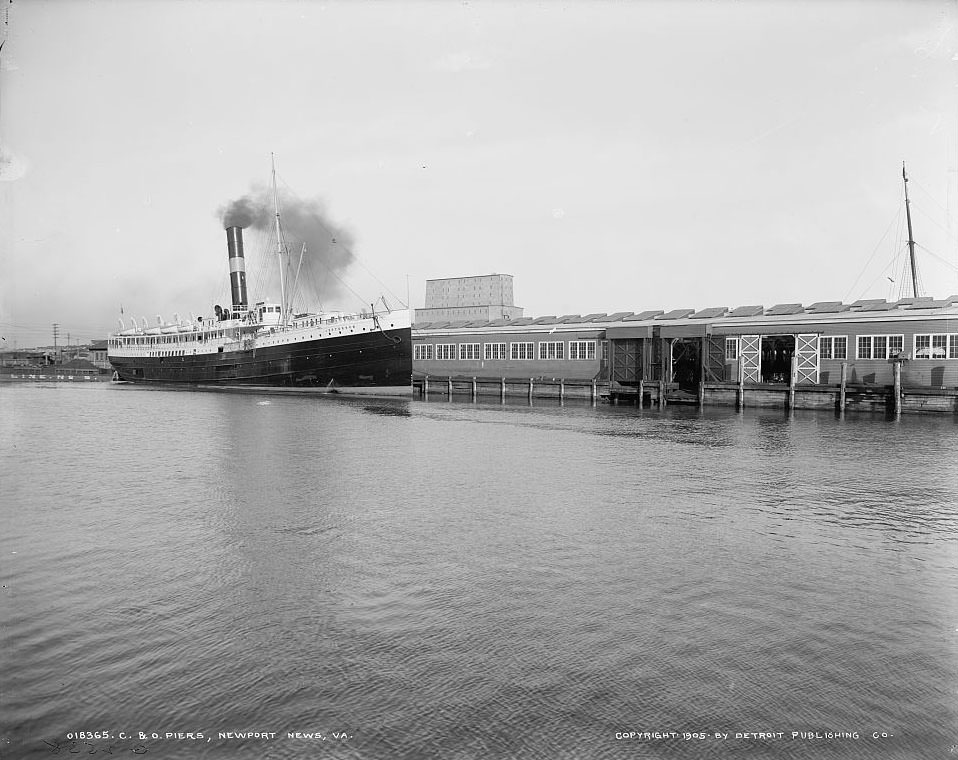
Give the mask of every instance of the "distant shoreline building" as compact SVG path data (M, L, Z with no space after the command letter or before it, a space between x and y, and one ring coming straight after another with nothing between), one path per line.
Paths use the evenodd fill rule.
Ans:
M425 307L414 309L414 322L458 321L493 320L512 320L522 317L523 309L514 305L513 282L512 274L495 274L426 280Z
M86 362L101 372L110 372L112 368L107 357L107 340L93 340L88 344L68 344L64 346L43 346L25 349L11 349L0 351L0 367L35 367L58 366L69 368L70 363L76 361ZM85 368L84 364L76 367Z

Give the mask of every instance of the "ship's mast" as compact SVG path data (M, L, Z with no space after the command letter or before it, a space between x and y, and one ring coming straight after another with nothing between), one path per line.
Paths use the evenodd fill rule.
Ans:
M906 213L908 232L908 242L910 254L910 261L913 289L913 297L919 298L919 293L915 252L915 242L913 238L912 223L910 211L910 204L907 187L908 178L905 169L905 165L903 161L903 169L902 173L903 177Z
M286 325L286 304L285 283L286 275L283 257L284 251L283 239L282 238L276 181L275 164L274 154L271 153L272 183L272 189L274 205L275 221L275 228L277 240L277 249L280 271L281 301L281 324Z

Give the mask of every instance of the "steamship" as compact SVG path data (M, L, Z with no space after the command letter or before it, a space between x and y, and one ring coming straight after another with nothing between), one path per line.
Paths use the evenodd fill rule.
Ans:
M330 392L344 390L392 395L410 393L412 368L411 323L408 309L385 309L351 313L322 311L293 313L283 273L291 267L281 265L282 300L278 305L268 301L248 302L242 226L226 227L232 307L215 306L212 314L167 322L158 317L155 326L142 319L129 326L120 318L119 331L108 338L108 355L116 381L187 386L295 387ZM289 249L283 238L273 170L276 238L280 262L289 258Z

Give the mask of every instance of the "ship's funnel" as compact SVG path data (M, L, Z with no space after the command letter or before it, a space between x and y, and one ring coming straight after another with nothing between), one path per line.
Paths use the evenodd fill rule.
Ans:
M232 226L226 229L228 245L230 274L230 281L233 310L245 310L247 306L247 297L245 263L243 248L242 227Z

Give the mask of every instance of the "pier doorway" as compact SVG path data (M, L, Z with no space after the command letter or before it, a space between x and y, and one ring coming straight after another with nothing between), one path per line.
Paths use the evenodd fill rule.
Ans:
M789 384L792 357L795 352L795 335L766 335L761 338L761 383Z
M672 382L677 383L681 391L697 392L701 376L701 348L702 338L678 338L673 340L671 344L672 352Z
M724 382L726 373L725 364L725 335L673 339L671 343L672 353L672 382L677 383L681 391L697 392L701 382Z

